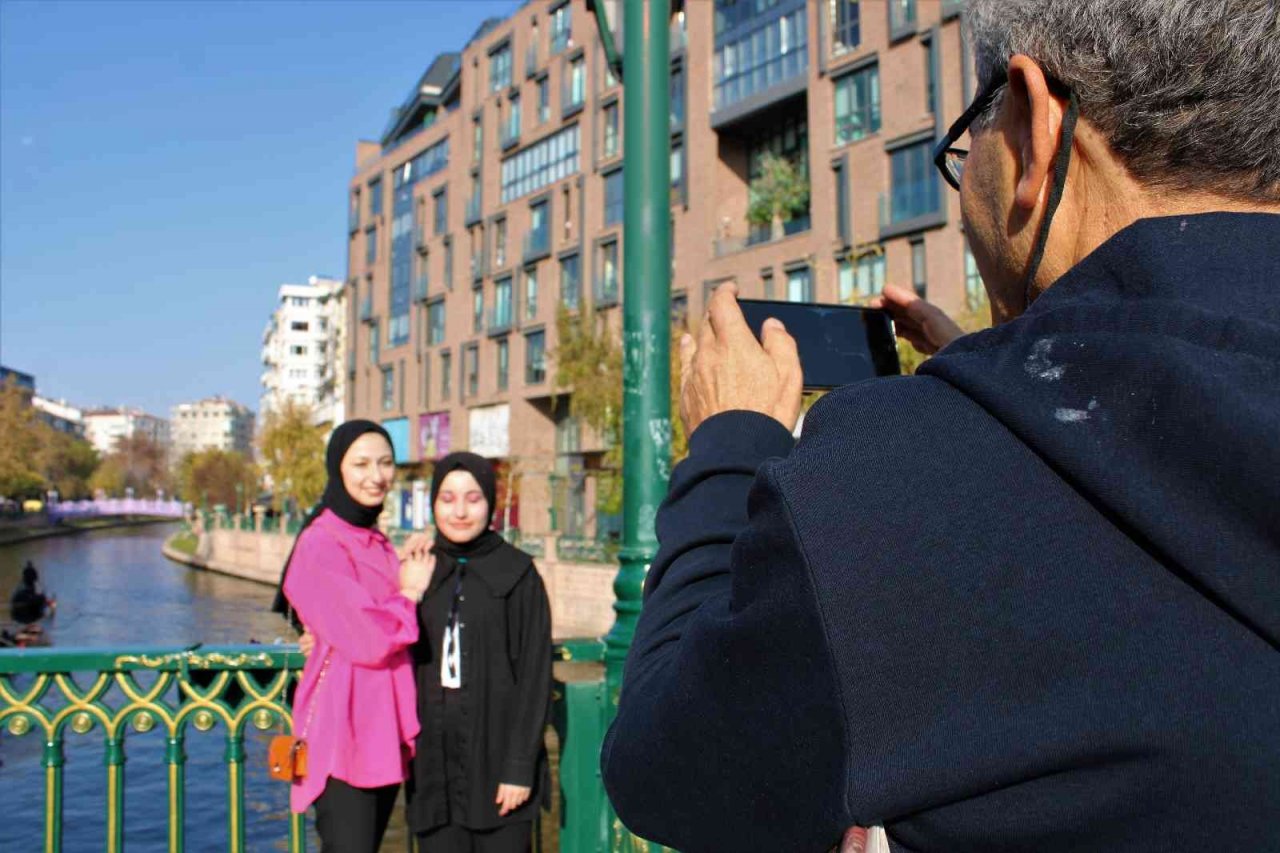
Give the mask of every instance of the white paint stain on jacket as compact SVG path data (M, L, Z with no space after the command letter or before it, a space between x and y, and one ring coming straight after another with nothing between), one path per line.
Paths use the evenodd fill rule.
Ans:
M1056 381L1062 378L1066 369L1065 365L1055 365L1049 358L1053 345L1052 338L1041 338L1034 343L1031 354L1027 358L1024 364L1024 369L1031 377L1044 381Z

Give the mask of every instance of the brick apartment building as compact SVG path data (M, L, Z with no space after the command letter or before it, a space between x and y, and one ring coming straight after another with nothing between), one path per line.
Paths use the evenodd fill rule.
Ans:
M583 0L530 0L509 18L486 20L461 52L439 55L414 86L378 142L359 142L350 186L348 300L352 313L347 412L383 422L393 434L404 481L396 503L403 524L423 522L425 465L452 449L472 449L517 472L515 521L526 533L590 537L609 525L595 516L591 470L598 465L602 443L568 417L566 391L553 386L557 309L603 312L606 324L619 330L622 265L622 89L606 67L595 24ZM734 279L745 297L850 302L876 293L886 281L911 285L948 311L959 312L980 297L981 284L963 240L957 195L946 190L931 162L931 146L972 97L971 62L961 41L959 0L688 0L673 19L671 31L672 315L677 322L700 316L710 288ZM780 227L748 224L750 191L766 151L787 157L808 177L809 205Z

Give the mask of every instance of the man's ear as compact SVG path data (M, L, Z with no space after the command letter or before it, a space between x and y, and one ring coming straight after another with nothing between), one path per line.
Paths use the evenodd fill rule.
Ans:
M1057 150L1058 138L1065 111L1062 102L1050 92L1048 82L1043 71L1037 63L1025 55L1017 54L1010 59L1008 69L1008 88L1005 108L1008 120L1012 122L1019 156L1019 175L1013 200L1022 209L1030 211L1046 198L1052 183L1053 165Z

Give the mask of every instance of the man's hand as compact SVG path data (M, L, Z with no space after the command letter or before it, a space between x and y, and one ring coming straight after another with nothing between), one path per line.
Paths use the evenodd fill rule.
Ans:
M886 285L882 294L871 301L870 306L888 311L894 320L897 336L906 340L923 355L932 355L954 340L964 335L964 331L941 310L918 296L913 290L892 285Z
M402 561L413 559L420 560L426 560L434 543L433 536L423 532L411 534L397 553Z
M763 346L752 334L736 301L737 291L735 284L726 283L715 290L695 344L693 336L686 334L681 341L681 416L687 435L691 435L702 422L713 415L732 410L750 410L771 416L790 432L794 431L801 409L803 379L796 344L781 322L772 318L766 321L762 330Z
M499 817L504 816L523 805L528 799L531 793L531 787L513 785L503 783L499 785L495 802L499 807Z
M300 652L307 658L313 652L315 645L315 637L305 626L303 632L300 636L298 642Z

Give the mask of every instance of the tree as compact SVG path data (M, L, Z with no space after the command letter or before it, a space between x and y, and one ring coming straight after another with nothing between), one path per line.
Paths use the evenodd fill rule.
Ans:
M772 226L774 239L782 236L782 224L808 209L810 200L809 181L803 169L790 159L769 151L762 156L760 165L761 175L751 183L747 220L750 224L758 226Z
M41 424L39 431L42 443L37 459L40 472L48 485L56 490L62 500L73 500L88 497L91 493L89 483L100 463L98 454L94 447L83 439L61 432L46 424Z
M135 496L149 497L161 491L172 492L172 478L170 474L166 449L145 433L136 432L119 438L113 450L104 457L102 464L111 466L94 484L95 491L100 489L111 495L121 495L132 489Z
M310 408L289 400L282 409L269 412L264 424L260 440L263 467L273 483L273 505L277 511L283 509L285 498L291 499L296 508L304 510L314 505L321 497L326 482L325 455L326 428L312 425L312 412Z
M108 496L119 496L124 494L126 487L126 474L123 461L114 455L110 455L103 459L88 480L88 486L93 494L104 494Z
M37 456L40 449L40 424L30 403L30 394L11 382L5 382L0 388L0 476L0 495L11 498L34 497L40 495L47 485L39 470Z
M185 500L197 505L211 505L220 504L234 509L240 497L251 497L258 479L257 467L241 453L216 449L208 449L184 455L178 465L178 480L180 493ZM237 484L241 490L237 494Z

